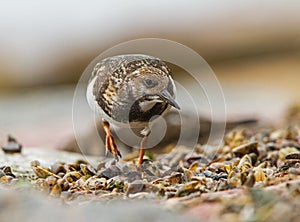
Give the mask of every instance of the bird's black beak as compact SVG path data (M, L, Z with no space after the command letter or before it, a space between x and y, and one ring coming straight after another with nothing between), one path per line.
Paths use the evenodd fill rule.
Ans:
M173 98L169 92L169 91L165 89L159 93L158 96L172 106L177 109L180 110L180 106L178 104Z

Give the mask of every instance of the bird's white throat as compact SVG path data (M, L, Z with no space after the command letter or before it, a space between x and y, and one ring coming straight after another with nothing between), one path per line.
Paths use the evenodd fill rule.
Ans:
M139 105L142 111L147 111L151 109L156 103L162 103L163 101L159 99L155 99L148 101L149 100L141 101L139 104Z

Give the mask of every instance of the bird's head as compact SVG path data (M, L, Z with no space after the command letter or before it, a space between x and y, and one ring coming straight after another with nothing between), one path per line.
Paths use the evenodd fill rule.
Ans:
M180 109L179 105L175 100L175 86L173 80L167 67L163 69L149 66L137 69L130 75L127 77L131 80L127 82L129 83L132 96L136 99L141 99L148 102L148 104L155 103L164 102L176 108L176 109Z

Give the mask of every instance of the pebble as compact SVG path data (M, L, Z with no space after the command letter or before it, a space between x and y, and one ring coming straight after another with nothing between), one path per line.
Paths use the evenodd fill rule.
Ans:
M271 151L275 150L278 150L279 148L277 144L273 142L270 142L266 144L266 150L268 151L273 150Z
M51 187L52 187L56 184L58 179L56 177L52 176L48 176L45 180L46 183Z
M85 186L86 186L90 189L93 190L91 189L95 190L98 189L105 188L107 184L107 180L104 178L100 178L92 177L85 181L84 187Z
M31 166L33 170L37 177L38 176L40 178L47 178L48 176L52 176L59 177L53 173L48 169L46 169L40 166L40 165L39 161L32 161L31 164Z
M117 176L121 174L121 170L116 166L114 165L112 165L108 168L104 169L97 173L97 175L101 177L106 177L104 178L109 179L113 177Z
M189 157L185 160L187 163L191 164L195 162L202 164L204 164L204 165L209 163L210 162L207 157L206 157L203 155L197 154L199 155L193 155Z
M126 191L126 195L128 196L130 194L135 194L141 192L145 187L145 185L142 180L136 180L134 181L128 185L128 187Z
M66 175L62 178L64 179L68 182L71 183L76 181L80 179L82 176L78 171L71 171L71 172L64 174Z
M285 161L285 163L279 166L279 170L282 171L288 170L290 168L295 166L300 163L300 160L296 159L289 159Z
M7 175L5 175L1 177L0 180L2 183L10 183L14 178L14 177Z
M61 187L57 184L55 184L50 193L50 196L59 197L60 196L62 191Z
M299 175L300 175L300 168L299 168L292 167L288 169L288 171L290 174Z
M15 138L9 135L7 139L7 143L2 146L2 151L3 149L4 153L8 154L21 153L22 147L23 146L19 143L17 141Z
M51 169L51 172L55 173L53 174L66 173L67 169L66 171L66 168L65 168L63 163L56 163L52 165L50 169Z
M279 159L283 161L287 158L286 157L292 153L297 153L298 151L296 148L292 147L285 147L287 148L283 148L279 150ZM294 156L298 156L296 155L298 154L294 155Z
M247 154L254 153L257 155L259 154L258 151L258 142L249 142L251 143L244 144L237 147L232 150L232 151L236 156L241 157Z
M223 178L223 179L227 179L228 175L223 173L219 174L209 171L205 171L204 173L203 171L203 175L206 177L212 178L214 180L219 180Z
M285 159L300 159L300 152L292 152L294 153L290 153L286 155Z
M14 178L16 177L12 172L11 167L7 166L6 166L2 168L2 170L5 174L6 175L10 176Z

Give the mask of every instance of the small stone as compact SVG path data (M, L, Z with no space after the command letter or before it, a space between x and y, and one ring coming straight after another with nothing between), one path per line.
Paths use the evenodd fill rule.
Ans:
M279 170L282 171L288 170L289 168L294 167L298 164L299 164L300 160L296 159L288 159L290 160L286 160L284 164L280 165Z
M45 180L45 182L49 185L47 186L53 187L56 183L57 182L57 178L53 176L48 176Z
M35 160L30 163L31 165L31 167L35 167L40 166L40 162L37 160Z
M49 176L53 176L59 178L58 176L53 173L48 169L46 169L40 166L40 163L37 161L32 161L31 164L31 166L33 170L37 177L38 176L40 178L47 178Z
M252 169L252 161L250 156L248 155L244 155L239 162L237 166L238 169L243 173L243 172L247 172L251 167Z
M109 179L113 177L117 176L121 174L121 170L116 166L115 165L111 165L109 168L102 170L98 173L98 176L105 177L107 179Z
M18 143L16 139L9 135L7 141L7 143L2 146L2 150L7 154L21 153L22 147L23 146L19 143Z
M60 196L62 191L60 186L56 184L52 189L50 193L50 196L59 197Z
M172 175L167 177L168 178L166 178L168 182L170 185L174 185L180 183L184 182L183 181L182 174L180 173L176 173Z
M232 150L235 155L239 157L241 157L247 154L254 153L257 155L259 154L258 151L258 142L252 142L250 143L244 144L237 147Z
M232 186L237 187L241 185L241 173L238 173L232 170L232 171L229 172L227 180L228 185Z
M56 163L52 165L51 168L51 172L55 173L53 174L66 173L66 170L63 164L61 163Z
M90 190L94 190L101 189L105 187L106 187L107 183L107 180L106 179L102 177L103 178L90 177L92 178L90 178L85 182L84 186L88 187Z
M206 165L207 164L210 162L204 155L198 154L196 155L195 155L188 157L185 161L189 163L190 164L194 163L195 162Z
M128 185L128 187L126 193L127 197L129 194L133 194L137 193L142 192L145 187L145 185L142 180L136 180L134 181Z
M243 180L243 178L245 174L246 173L242 173L241 176L242 185L249 187L253 187L253 184L254 186L256 180L255 177L254 173L252 172L251 171L248 175L247 174Z
M79 171L80 169L80 165L75 163L73 164L67 164L67 167L68 171Z
M7 175L3 176L0 178L1 183L10 183L14 178L14 177Z
M295 141L286 140L282 142L281 146L284 147L293 147L299 150L300 150L300 144L299 143Z
M276 140L285 138L286 136L286 131L282 129L278 129L280 130L273 131L270 135L270 140L275 142Z
M255 182L265 181L266 179L265 173L264 172L262 168L256 168L256 170L254 172Z
M72 171L66 174L65 175L63 179L64 179L68 182L71 183L76 181L82 177L82 176L79 172L75 171Z
M141 173L133 171L129 172L123 175L127 178L127 179L129 183L139 179L141 179Z
M2 169L5 174L6 175L11 176L15 178L16 177L12 172L11 167L7 166Z
M201 181L193 181L189 182L185 184L177 190L176 194L174 194L178 197L188 196L190 194L195 192L199 192L200 191L199 189L199 185L201 185Z
M120 187L120 189L124 187L124 181L119 177L121 176L118 176L111 178L106 181L106 185L105 189L110 189L117 188L119 189Z
M80 168L82 173L85 175L94 176L96 173L95 169L91 166L89 165L84 164L80 164Z
M290 174L299 175L300 175L300 168L299 168L292 167L288 169L288 171Z
M295 153L298 153L299 152L296 148L292 147L288 147L280 149L279 153L278 153L279 155L279 159L282 161L284 161L288 155ZM294 156L298 156L296 155L298 154L294 155ZM290 159L292 159L291 157ZM297 157L296 159L298 159Z
M161 189L160 187L152 184L145 184L145 190L148 192L158 193Z
M292 152L294 153L290 153L286 155L285 159L300 159L300 152Z
M105 165L106 163L107 162L103 161L99 163L96 168L97 171L105 169Z
M227 179L228 175L223 173L222 174L218 174L210 171L206 171L202 173L204 174L203 175L206 177L211 178L214 180Z
M273 142L269 142L268 144L267 142L265 149L266 147L267 152L268 151L278 150L279 148L277 144Z
M249 155L251 159L252 163L251 161L252 165L255 165L257 161L258 156L257 155L256 153L250 153Z

